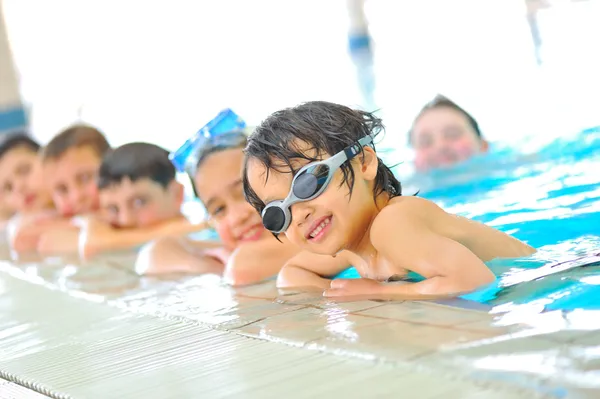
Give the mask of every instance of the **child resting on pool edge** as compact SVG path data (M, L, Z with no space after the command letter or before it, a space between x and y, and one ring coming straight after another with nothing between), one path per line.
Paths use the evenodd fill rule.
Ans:
M326 102L310 102L293 108L278 111L263 121L250 138L245 151L244 188L247 199L262 215L265 226L275 234L284 233L289 240L304 250L286 263L278 278L278 287L318 287L325 290L324 295L331 297L341 296L394 297L421 299L455 296L473 291L494 281L496 277L483 262L496 258L520 257L534 253L535 249L506 234L480 223L447 213L430 201L416 197L402 197L400 183L376 155L372 140L383 128L381 120L369 113ZM387 284L388 280L407 275L410 270L426 278L422 282L403 284ZM328 280L353 265L362 278L357 280Z
M298 253L298 249L285 239L279 242L263 227L260 217L250 205L245 201L242 184L243 149L247 142L247 135L242 131L233 131L209 137L196 151L193 171L189 171L194 185L196 196L205 207L209 223L218 235L220 243L215 247L213 242L186 237L165 237L150 244L141 251L135 270L149 274L178 273L212 273L221 274L226 282L235 286L252 284L276 276L285 262Z
M43 255L79 254L86 258L107 251L131 249L163 236L185 234L206 228L204 224L192 224L180 213L180 207L183 200L183 187L176 180L176 172L168 157L168 151L158 146L148 143L128 143L105 154L100 164L96 165L93 178L94 190L87 194L89 200L88 204L96 203L93 207L89 206L87 214L81 214L74 218L65 219L64 226L55 225L49 233L41 236L37 244L37 252Z

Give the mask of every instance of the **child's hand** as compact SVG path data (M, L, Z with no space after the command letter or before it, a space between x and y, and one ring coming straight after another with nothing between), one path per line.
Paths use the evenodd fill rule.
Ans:
M7 224L8 237L10 246L17 252L21 253L26 252L32 252L36 250L41 236L43 233L59 223L61 220L56 218L55 214L45 213L39 213L41 214L17 215L10 220Z
M343 297L366 296L370 298L376 298L382 295L382 283L373 279L362 278L358 279L338 279L331 281L330 289L325 290L323 294L326 297Z

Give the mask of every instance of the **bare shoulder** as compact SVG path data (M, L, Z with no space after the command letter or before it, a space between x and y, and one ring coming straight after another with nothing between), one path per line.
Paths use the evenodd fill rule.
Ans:
M389 202L380 212L375 219L372 226L371 233L372 238L388 235L390 232L399 233L402 231L411 231L406 227L421 228L432 227L432 223L451 216L437 205L431 201L417 197L396 197Z

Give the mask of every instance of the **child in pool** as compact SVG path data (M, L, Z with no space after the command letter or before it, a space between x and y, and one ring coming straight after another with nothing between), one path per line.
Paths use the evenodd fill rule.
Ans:
M9 232L8 239L15 249L34 247L39 235L37 228L30 231L25 227L32 225L45 225L54 215L51 197L42 172L42 166L38 152L40 148L39 144L25 133L15 133L2 136L0 140L0 194L9 219L3 223L3 227Z
M41 150L40 157L43 174L55 208L52 212L42 216L32 217L18 226L12 243L14 248L21 252L33 251L38 250L43 253L52 253L61 252L64 247L68 248L72 246L68 241L74 241L77 228L72 225L71 217L75 216L92 214L98 210L98 194L96 186L96 177L102 158L110 149L109 143L101 132L93 127L85 125L73 125L56 135Z
M69 127L52 138L42 150L41 154L45 175L50 187L54 204L59 215L66 218L95 213L99 208L99 197L96 180L103 157L111 150L110 146L104 134L92 126L78 124Z
M496 258L525 256L534 253L535 249L510 236L483 224L447 213L430 201L416 197L403 197L400 183L385 164L378 158L372 140L383 128L381 120L369 113L326 102L310 102L293 108L278 111L263 121L250 138L245 151L244 191L248 200L262 216L264 225L275 234L284 233L289 240L305 250L286 263L278 278L278 287L314 286L325 289L324 296L399 297L417 299L454 296L473 291L494 281L495 277L483 262ZM410 271L421 274L426 280L417 283L403 284L387 284L388 279L396 280ZM350 266L354 266L363 278L355 280L328 280Z
M193 225L181 214L180 210L183 199L183 187L176 179L176 172L168 157L168 151L155 145L147 143L129 143L106 153L100 163L94 164L88 159L87 169L80 167L82 171L87 170L92 174L93 188L84 189L74 197L87 197L73 203L78 206L79 215L72 219L63 219L69 222L64 226L54 226L51 233L42 235L37 246L38 253L47 254L61 254L78 253L87 257L106 251L134 248L162 236L173 234L186 234L204 227ZM81 181L72 188L81 189L88 181ZM63 180L70 181L68 177Z
M43 179L39 154L40 145L25 133L14 133L2 136L0 143L0 191L5 205L12 213L31 214L52 208L51 199Z
M477 121L467 112L455 103L444 96L438 95L434 99L424 106L417 116L409 133L409 144L415 149L415 168L420 171L426 171L431 169L448 167L466 160L477 154L486 152L489 145L482 135Z
M208 215L210 226L215 229L220 238L220 243L183 238L168 237L157 241L146 247L140 256L137 269L150 273L170 273L174 272L201 273L211 272L223 275L226 281L234 285L242 285L254 283L276 275L287 260L300 251L284 238L279 243L263 226L260 217L244 199L242 181L243 148L248 137L242 132L237 131L219 135L210 139L196 154L195 171L193 178L196 194L205 207Z
M97 183L100 207L98 215L84 220L80 241L84 255L92 255L101 251L133 248L163 236L188 234L205 228L204 224L196 225L189 222L180 211L184 196L184 189L182 184L176 180L176 171L169 159L169 151L150 143L137 142L126 144L113 150L105 156L99 169Z

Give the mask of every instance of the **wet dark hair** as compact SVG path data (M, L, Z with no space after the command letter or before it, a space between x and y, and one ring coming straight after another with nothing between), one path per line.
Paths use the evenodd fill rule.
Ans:
M31 151L36 153L39 151L40 147L39 143L37 142L26 133L24 132L17 132L15 133L8 133L0 136L0 159L4 157L7 153L15 149L20 148L24 148Z
M68 151L73 148L80 148L88 146L101 158L111 149L109 144L104 134L94 127L82 124L78 124L70 127L59 133L49 141L42 151L42 161L54 161L59 159Z
M478 123L474 117L457 104L448 98L439 94L424 106L420 111L414 121L413 124L427 111L432 109L441 108L443 107L452 109L458 112L464 116L469 124L473 129L479 139L483 139ZM409 132L408 137L409 145L413 144L412 143L412 135L413 131L412 127Z
M123 179L128 178L133 182L137 180L147 178L159 184L165 189L176 177L176 171L174 165L170 162L168 151L154 144L139 142L125 144L110 152L104 157L100 167L97 186L101 190L113 185L121 183Z
M368 135L376 136L385 129L381 120L371 113L324 101L313 101L275 112L260 124L249 138L245 151L246 155L244 163L243 183L245 196L248 202L261 213L265 206L250 185L247 176L247 168L249 159L256 159L267 168L267 180L269 169L284 173L296 173L291 163L293 159L302 159L312 162L322 160L319 156L325 153L333 155L356 143L360 139ZM394 196L402 195L401 184L390 169L378 157L378 168L373 191L374 199L384 192ZM351 196L355 179L354 170L345 162L341 167L343 175L342 185L347 184ZM311 157L300 147L301 143L307 143L315 152L315 156Z

